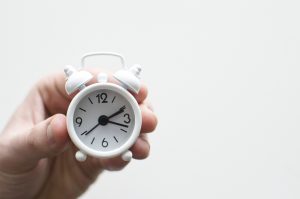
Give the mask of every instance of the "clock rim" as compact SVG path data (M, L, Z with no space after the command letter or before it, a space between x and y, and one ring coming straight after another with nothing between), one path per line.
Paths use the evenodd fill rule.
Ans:
M90 85L85 88L78 93L76 95L72 100L68 108L67 115L66 114L67 122L67 128L69 136L77 148L88 155L96 157L104 158L115 157L124 153L134 144L138 137L140 133L142 121L141 115L141 111L137 102L135 98L127 90L120 86L112 83L96 83L91 85ZM135 115L133 131L127 141L119 147L110 151L98 151L94 149L90 148L81 141L76 133L73 123L73 119L76 107L81 100L87 95L97 90L101 90L103 89L111 90L118 93L124 97L130 104L133 110L134 115Z

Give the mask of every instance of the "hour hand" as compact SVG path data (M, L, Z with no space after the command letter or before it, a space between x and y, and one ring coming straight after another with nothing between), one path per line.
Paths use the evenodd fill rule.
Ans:
M108 121L108 123L109 123L117 125L128 128L128 125L123 124L111 121Z

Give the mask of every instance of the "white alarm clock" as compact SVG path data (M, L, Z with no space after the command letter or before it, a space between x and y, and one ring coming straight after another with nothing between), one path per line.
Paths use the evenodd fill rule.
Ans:
M77 70L71 66L66 66L64 70L67 78L65 86L66 91L69 95L79 90L79 91L72 100L68 108L67 115L67 127L69 135L72 141L79 150L76 152L75 156L78 161L85 161L87 155L100 158L110 158L120 156L126 161L130 161L132 157L132 153L128 149L134 144L140 133L142 120L141 113L138 103L130 92L138 93L140 88L140 77L141 67L137 65L127 68L125 64L124 59L121 55L114 53L106 53L98 52L84 55L81 60L81 69L84 69L84 62L87 57L94 56L105 55L114 56L120 58L122 63L123 69L116 72L113 76L120 84L108 83L107 74L103 73L98 74L97 78L98 82L88 86L86 85L93 77L90 73L84 70Z

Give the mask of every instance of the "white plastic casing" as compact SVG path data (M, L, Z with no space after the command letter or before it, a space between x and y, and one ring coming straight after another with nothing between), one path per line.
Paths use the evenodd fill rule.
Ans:
M79 151L76 152L75 156L78 161L83 162L86 160L87 156L86 154L79 150Z
M66 80L65 88L66 92L70 95L71 94L77 90L81 88L89 81L94 77L88 72L86 71L78 71L71 66L66 66L64 70L67 77L67 82Z
M141 67L140 65L134 65L128 69L125 64L124 59L121 55L114 53L97 52L95 53L89 53L82 57L82 68L84 65L84 59L87 57L97 55L111 55L119 57L121 60L122 65L124 69L118 71L113 75L121 84L121 86L107 82L108 79L107 74L103 73L98 74L97 79L99 83L94 84L87 87L85 84L90 81L93 77L89 72L83 70L77 71L74 67L70 66L66 66L64 70L66 75L67 79L65 86L66 91L69 95L73 93L79 89L82 91L78 93L71 102L68 109L67 114L67 126L69 135L74 144L78 147L79 151L76 152L75 156L78 161L85 161L88 155L101 158L110 158L115 157L121 155L121 158L125 161L130 161L132 157L132 152L128 150L135 142L138 137L139 136L142 122L141 113L139 106L135 99L127 90L128 90L134 93L138 93L140 89L141 85L140 79ZM73 124L73 118L75 109L80 101L84 97L89 93L100 89L109 89L119 93L124 96L131 105L133 109L135 116L135 125L132 133L129 139L120 147L111 151L106 152L102 151L97 151L86 146L78 137L75 131Z
M129 69L124 69L117 71L114 75L115 78L127 89L137 94L138 93L141 86L140 76L141 70L141 66L139 65L134 65L128 70Z
M134 97L126 90L120 86L115 84L109 83L96 83L87 87L82 90L74 97L69 106L67 113L67 127L69 135L72 141L80 150L80 152L77 152L76 157L79 161L84 161L86 157L83 155L87 154L91 156L102 158L108 158L115 157L121 155L123 160L128 161L132 158L132 152L128 151L130 147L134 144L140 133L142 121L141 112L138 104ZM130 137L123 145L118 148L111 151L103 152L105 151L97 151L88 147L79 139L74 127L73 120L74 115L77 105L82 99L84 97L89 93L93 92L101 89L106 89L111 90L117 92L123 96L131 104L135 117L135 122L134 120L135 125L132 133Z

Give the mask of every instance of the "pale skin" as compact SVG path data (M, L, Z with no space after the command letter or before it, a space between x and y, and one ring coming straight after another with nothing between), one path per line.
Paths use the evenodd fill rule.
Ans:
M65 115L69 104L73 96L68 96L64 89L65 78L62 72L46 77L39 81L31 90L28 95L17 109L4 129L0 136L0 193L1 199L13 199L18 198L27 199L31 198L68 199L76 198L86 191L88 188L104 170L117 171L123 169L128 163L123 161L119 156L112 159L103 159L88 157L85 162L79 162L73 157L77 150L70 140L67 130ZM146 134L153 131L157 124L157 119L150 106L146 101L147 95L147 88L143 86L138 94L134 95L140 106L142 113L142 127L140 136L130 150L132 151L134 159L145 159L149 156L150 146ZM99 71L90 70L94 75Z

